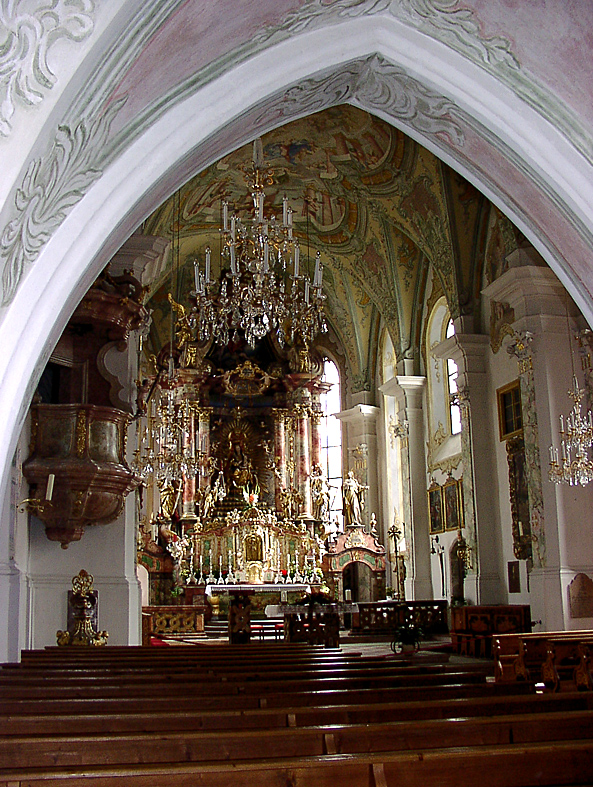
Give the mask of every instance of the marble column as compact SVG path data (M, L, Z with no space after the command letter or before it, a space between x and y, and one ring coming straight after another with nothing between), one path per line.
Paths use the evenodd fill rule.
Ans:
M297 476L297 489L302 498L302 502L301 509L299 513L299 518L312 519L311 504L310 483L309 479L311 472L310 445L309 430L309 410L306 404L299 404L295 406L297 415L296 432Z
M186 522L190 523L196 521L195 508L196 476L184 474L183 479L182 514L182 519ZM195 455L196 428L195 427L195 412L186 399L185 405L184 422L183 447L185 455Z
M200 458L199 485L201 489L208 487L210 482L210 452L211 448L210 441L210 422L211 408L200 407L196 411L196 415L198 422L198 426L196 438L197 442L196 447L196 456Z
M281 491L287 486L286 477L286 410L276 408L272 411L274 418L274 460L276 465L275 484L275 504L277 512L283 510Z

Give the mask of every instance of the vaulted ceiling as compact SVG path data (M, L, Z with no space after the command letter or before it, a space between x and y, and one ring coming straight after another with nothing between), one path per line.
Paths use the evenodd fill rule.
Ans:
M382 327L388 330L398 359L411 358L419 364L422 315L427 291L445 295L453 317L463 313L479 315L479 291L484 281L494 278L517 241L514 229L481 193L439 159L396 128L360 109L347 105L331 108L276 129L263 137L264 159L275 175L266 192L266 212L282 215L282 196L286 194L294 216L295 233L310 267L318 248L323 256L327 319L347 365L352 389L369 387ZM253 156L250 144L231 153L190 180L175 194L145 221L141 232L171 239L170 264L150 286L150 306L154 312L150 351L156 351L170 338L168 292L187 306L189 290L193 289L193 259L203 259L206 246L212 247L214 276L220 247L221 201L226 198L239 213L250 211L251 199L243 172Z

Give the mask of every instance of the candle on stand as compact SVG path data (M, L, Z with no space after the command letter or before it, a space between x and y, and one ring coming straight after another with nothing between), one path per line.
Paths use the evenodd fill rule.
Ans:
M351 602L352 598L352 593L351 589L345 589L344 593L344 597L346 602Z
M206 247L205 275L206 284L210 281L211 271L211 251L210 247Z
M47 502L52 500L54 484L55 480L55 474L51 473L48 475L45 498Z

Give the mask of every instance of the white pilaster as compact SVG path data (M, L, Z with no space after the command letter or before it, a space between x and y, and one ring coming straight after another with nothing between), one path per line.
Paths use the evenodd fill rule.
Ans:
M364 523L368 524L372 512L376 513L379 521L382 521L383 513L379 508L380 501L378 493L378 480L377 439L376 424L380 411L378 407L366 404L358 404L348 410L335 414L335 417L342 421L347 427L347 437L346 442L347 449L350 453L358 446L366 446L367 477L366 482L369 488L366 495L366 505L363 514ZM346 475L346 468L342 474Z
M485 290L485 294L497 301L507 303L515 312L514 329L530 336L531 369L523 374L532 374L533 400L527 404L537 413L537 449L539 453L541 480L541 501L534 544L534 567L530 576L532 619L542 620L544 628L549 630L591 628L593 618L571 618L568 591L568 586L578 572L593 578L593 553L591 549L591 528L587 512L593 508L593 483L585 487L557 486L548 479L548 450L551 443L559 447L559 415L566 416L573 405L567 394L575 370L582 386L583 378L575 340L568 335L574 331L574 320L568 321L567 311L573 316L577 310L551 269L538 266L523 266L511 268ZM532 510L532 534L534 526Z
M409 522L404 522L406 544L409 557L408 573L406 577L406 598L415 599L429 599L433 597L430 563L429 517L426 486L427 475L425 445L425 433L423 400L426 381L425 376L400 375L386 382L380 389L385 396L396 396L398 404L398 420L400 424L407 423L408 436L400 441L401 448L402 476L404 485L403 496L408 513Z

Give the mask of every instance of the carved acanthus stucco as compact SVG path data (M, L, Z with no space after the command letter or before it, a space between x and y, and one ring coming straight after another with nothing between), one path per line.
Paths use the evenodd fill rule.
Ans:
M545 524L541 459L539 448L539 430L537 414L535 380L533 365L533 354L532 344L535 336L527 331L515 331L512 339L507 348L507 352L517 358L519 366L519 373L525 459L525 470L528 486L531 536L533 544L533 559L536 566L545 566L547 558L546 553Z
M409 423L407 420L398 418L397 422L393 415L390 415L388 430L390 437L390 442L391 448L395 448L395 441L397 437L402 440L402 447L407 446L409 433Z
M64 38L80 43L92 33L94 25L94 0L12 0L1 0L0 5L0 135L8 136L12 129L11 121L18 105L33 106L42 101L46 92L54 86L56 78L48 63L48 52L56 42Z
M461 463L462 459L462 455L460 453L430 465L429 469L432 474L438 470L439 470L447 477L453 474L453 471L457 469Z
M12 298L25 268L35 260L43 247L71 210L102 172L102 151L113 118L123 102L116 102L102 115L89 120L83 120L73 129L66 126L59 127L51 148L46 155L31 162L15 198L16 216L5 227L0 238L0 259L2 263L2 304L8 303Z
M456 145L463 146L464 138L461 127L456 118L458 114L456 105L441 95L429 90L400 67L386 61L376 54L362 61L354 61L342 67L338 73L324 74L303 81L286 91L280 103L274 108L267 106L260 120L270 122L270 111L276 121L284 121L342 103L351 103L369 111L377 111L428 136L445 135Z
M533 340L533 334L528 331L513 331L512 338L507 347L507 352L517 358L519 365L519 371L521 375L533 369L532 353L531 344Z
M514 331L512 324L515 319L514 310L505 302L498 302L492 299L491 304L490 329L490 345L493 353L496 354L499 350L505 336L514 336Z
M475 62L493 69L519 69L519 62L511 50L511 42L503 36L489 36L484 33L481 21L473 9L459 7L459 0L399 0L390 4L392 12L404 19L416 28L449 46Z
M447 438L447 434L443 425L441 421L439 421L437 429L435 433L431 435L429 441L427 445L429 455L432 455L444 442Z
M303 31L350 19L387 13L457 50L466 56L492 66L501 65L512 68L520 67L516 58L512 53L510 41L501 36L488 36L484 34L481 23L472 9L459 8L458 0L342 0L329 4L324 0L312 0L288 15L281 26L265 31L254 40L258 43L273 43Z
M510 39L500 35L488 35L480 16L474 9L460 6L458 0L339 0L330 4L325 0L311 0L286 17L282 25L264 31L251 43L258 48L283 40L302 31L337 24L347 19L386 14L446 45L501 80L534 109L555 125L559 126L589 161L593 161L593 144L589 133L570 108L555 96L532 75L524 69L513 51Z

